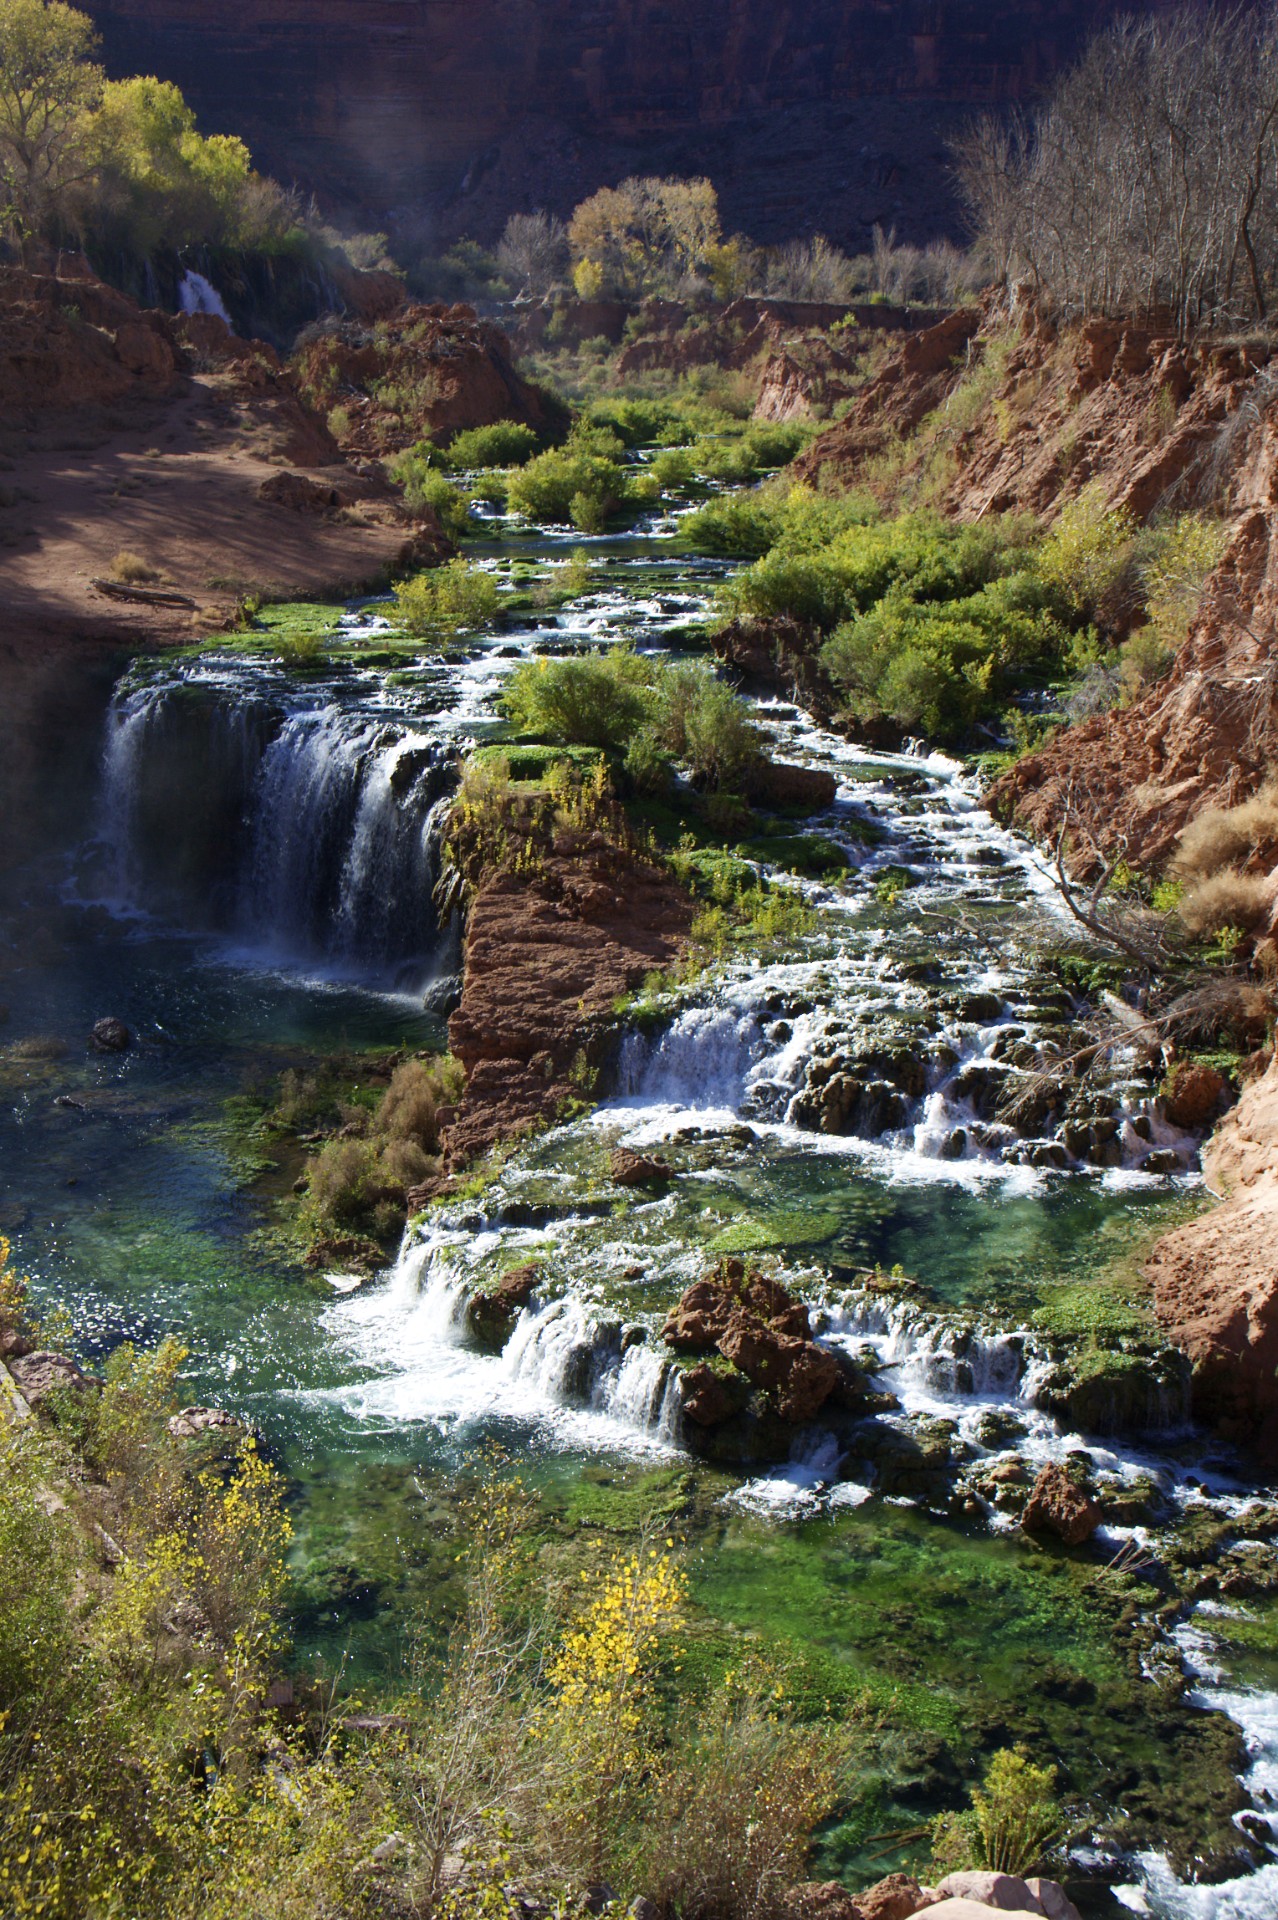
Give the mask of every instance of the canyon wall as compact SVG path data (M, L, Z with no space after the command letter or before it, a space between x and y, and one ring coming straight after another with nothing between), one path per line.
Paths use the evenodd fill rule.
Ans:
M633 169L709 172L722 192L729 222L766 241L818 228L859 247L879 219L916 238L954 226L956 214L946 173L945 135L978 106L1030 99L1099 25L1131 7L1114 0L771 0L323 0L224 0L88 0L112 73L154 72L181 84L208 130L241 133L264 169L316 191L331 205L378 216L415 214L427 245L463 231L491 240L511 210L542 204L564 212L584 193Z

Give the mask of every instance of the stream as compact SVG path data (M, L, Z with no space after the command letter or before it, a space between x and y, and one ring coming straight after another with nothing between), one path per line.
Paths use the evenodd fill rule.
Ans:
M298 1484L298 1658L394 1663L401 1643L396 1600L437 1578L431 1504L484 1445L513 1454L566 1521L607 1523L640 1488L698 1489L694 1595L721 1635L777 1635L837 1687L880 1689L901 1727L873 1822L831 1835L825 1865L872 1879L899 1860L869 1843L915 1819L932 1740L963 1746L976 1710L1017 1738L1026 1700L1051 1668L1036 1731L1060 1750L1084 1795L1150 1768L1175 1799L1183 1731L1224 1713L1243 1731L1253 1871L1198 1885L1158 1847L1077 1843L1076 1862L1097 1914L1123 1907L1173 1920L1259 1920L1278 1911L1278 1636L1270 1603L1201 1601L1146 1660L1186 1678L1184 1700L1147 1723L1087 1597L1097 1569L1211 1523L1229 1567L1270 1548L1249 1467L1190 1425L1184 1371L1156 1346L1120 1276L1127 1248L1195 1203L1197 1141L1167 1126L1139 1060L1118 1060L1104 1087L1076 1085L1065 1059L1073 1000L1049 961L1077 946L1041 859L983 811L975 775L941 754L871 752L823 731L794 706L762 698L757 713L778 758L835 774L834 806L747 844L760 869L806 894L812 931L645 1000L585 1114L520 1146L482 1192L437 1205L407 1232L393 1268L369 1284L336 1272L304 1283L271 1215L292 1177L254 1145L251 1117L288 1065L326 1052L443 1046L460 963L459 929L434 913L443 819L463 751L499 732L495 695L521 659L619 641L666 650L704 609L724 566L678 554L657 522L626 538L494 537L487 561L555 561L584 544L595 569L588 593L447 658L395 652L379 605L351 608L328 665L303 672L233 649L137 664L122 677L106 717L97 808L82 843L7 880L0 965L0 1222L41 1303L64 1307L89 1358L172 1331L189 1347L189 1394L253 1420ZM739 1465L693 1445L660 1324L683 1288L731 1254L765 1260L811 1303L818 1337L870 1369L892 1407L854 1432L805 1427L787 1454ZM1090 1558L1029 1549L999 1497L1000 1478L1085 1452L1107 1513ZM484 1351L466 1332L468 1298L521 1258L545 1266L503 1352ZM660 1151L677 1175L660 1195L613 1186L608 1161L616 1146ZM1134 1335L1135 1358L1113 1377L1080 1371L1073 1337L1092 1328ZM88 1029L107 1013L127 1021L137 1045L121 1056L86 1053Z

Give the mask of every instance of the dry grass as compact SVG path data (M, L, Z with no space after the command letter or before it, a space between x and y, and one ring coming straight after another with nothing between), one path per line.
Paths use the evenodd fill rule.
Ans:
M1278 778L1271 777L1251 799L1230 809L1211 808L1198 815L1183 832L1171 868L1173 876L1185 881L1204 880L1257 859L1263 853L1265 866L1272 866L1278 853Z
M1179 919L1192 935L1211 935L1231 927L1250 933L1268 919L1274 905L1275 889L1269 877L1263 874L1246 874L1233 869L1224 869L1188 887L1177 908Z
M110 571L113 578L123 584L137 585L158 583L162 577L159 571L138 553L128 549L121 549L113 558Z

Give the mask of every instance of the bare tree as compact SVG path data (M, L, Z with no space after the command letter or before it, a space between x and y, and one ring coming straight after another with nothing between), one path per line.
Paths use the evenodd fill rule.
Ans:
M1205 324L1237 324L1267 318L1278 264L1278 15L1271 4L1262 10L1236 7L1221 12L1186 8L1165 18L1123 19L1096 39L1031 123L978 121L957 144L955 169L976 230L1000 279L1029 279L1065 312L1170 318L1183 335Z
M515 214L510 217L496 251L496 258L502 271L519 293L542 299L566 274L569 258L567 231L563 224L542 210L529 214Z

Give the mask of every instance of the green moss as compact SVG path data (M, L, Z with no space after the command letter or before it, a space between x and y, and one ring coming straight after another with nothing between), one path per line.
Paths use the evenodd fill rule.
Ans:
M714 1237L709 1244L709 1252L716 1255L743 1254L775 1248L797 1249L822 1245L837 1237L842 1224L840 1216L832 1211L780 1210L762 1218L740 1221Z

